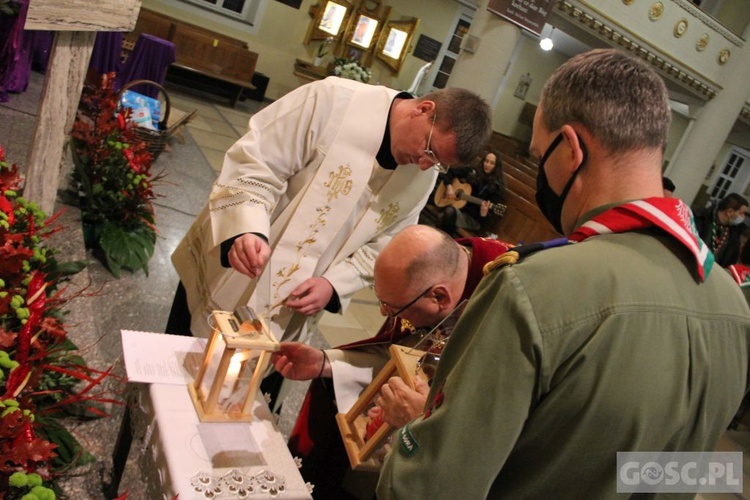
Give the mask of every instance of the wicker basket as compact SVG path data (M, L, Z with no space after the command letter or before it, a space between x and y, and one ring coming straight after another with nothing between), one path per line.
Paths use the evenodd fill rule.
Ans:
M133 80L122 87L119 92L117 102L119 103L123 92L141 84L149 85L157 87L160 92L160 101L163 98L164 105L162 111L162 115L161 119L158 123L158 130L154 130L139 126L134 128L136 137L146 143L148 151L153 155L154 162L167 145L169 135L167 129L167 125L170 113L171 105L168 93L164 87L156 82L148 80Z

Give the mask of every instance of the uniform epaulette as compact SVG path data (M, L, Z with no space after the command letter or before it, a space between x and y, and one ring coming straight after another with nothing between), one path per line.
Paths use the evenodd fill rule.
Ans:
M483 272L485 276L494 270L501 267L514 264L525 257L540 250L550 248L566 245L571 242L566 238L557 238L555 239L518 246L502 254L493 260L484 265Z

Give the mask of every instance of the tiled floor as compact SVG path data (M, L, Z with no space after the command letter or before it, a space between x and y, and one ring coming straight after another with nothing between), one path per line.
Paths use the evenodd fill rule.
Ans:
M115 280L93 262L88 269L93 288L98 290L74 324L93 323L92 338L97 339L97 348L85 352L86 357L97 355L107 364L119 363L119 328L160 331L165 322L177 278L169 262L169 255L205 201L212 180L221 167L224 152L245 130L249 116L263 105L254 101L239 102L235 110L219 102L168 87L174 108L187 112L198 109L197 117L188 125L183 146L176 141L172 144L173 151L164 152L156 164L169 174L167 188L157 204L157 222L161 235L148 277L141 273ZM28 93L12 96L10 103L0 105L0 145L5 145L9 160L22 164L31 146L34 118L42 80L41 75L34 75ZM316 346L335 345L372 336L382 323L375 297L370 289L357 293L345 316L325 314L320 326L320 334L313 339ZM114 409L112 418L98 424L93 432L89 426L79 429L90 449L95 449L100 462L90 473L82 476L82 485L65 487L69 498L102 498L93 492L101 492L101 483L107 481L108 459L118 429L119 409ZM742 425L738 431L727 431L718 447L725 451L744 451L744 495L702 495L707 499L732 498L750 498L750 426ZM132 463L126 471L120 492L129 490L132 498L146 498L139 495L141 478ZM295 417L296 403L284 406L279 428L288 434ZM297 402L304 391L304 385L297 385L292 391ZM73 338L80 345L89 345L84 341Z

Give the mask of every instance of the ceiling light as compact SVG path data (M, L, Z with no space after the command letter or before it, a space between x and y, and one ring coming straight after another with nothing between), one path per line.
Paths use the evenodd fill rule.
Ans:
M553 47L553 42L551 38L552 34L554 31L554 27L552 27L552 29L547 37L543 38L540 42L540 46L542 50L546 51L550 51Z

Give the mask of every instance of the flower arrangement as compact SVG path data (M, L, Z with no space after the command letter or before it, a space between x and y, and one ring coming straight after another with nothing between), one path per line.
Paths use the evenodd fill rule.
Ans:
M96 389L109 372L90 369L76 352L77 348L67 337L63 322L63 306L66 300L57 286L69 276L83 269L84 265L78 261L65 264L57 262L54 250L42 244L43 240L60 229L53 227L54 217L49 219L36 205L18 195L22 182L16 165L9 166L5 159L4 150L0 147L0 311L0 457L0 498L11 499L22 498L37 499L54 498L55 480L65 468L84 463L91 458L72 435L59 423L58 418L70 416L91 417L104 415L98 403L116 401L104 397L101 389Z
M367 68L362 66L356 61L345 58L338 58L334 60L334 74L340 77L354 80L366 83L371 79L371 71Z
M103 252L104 263L116 278L122 269L133 271L141 268L148 275L148 263L154 251L156 235L153 201L156 197L151 186L162 176L153 176L151 172L152 157L145 142L137 138L134 123L129 121L131 109L118 106L118 97L114 89L114 73L103 75L98 83L86 82L72 132L71 146L74 168L72 178L78 191L87 246Z

